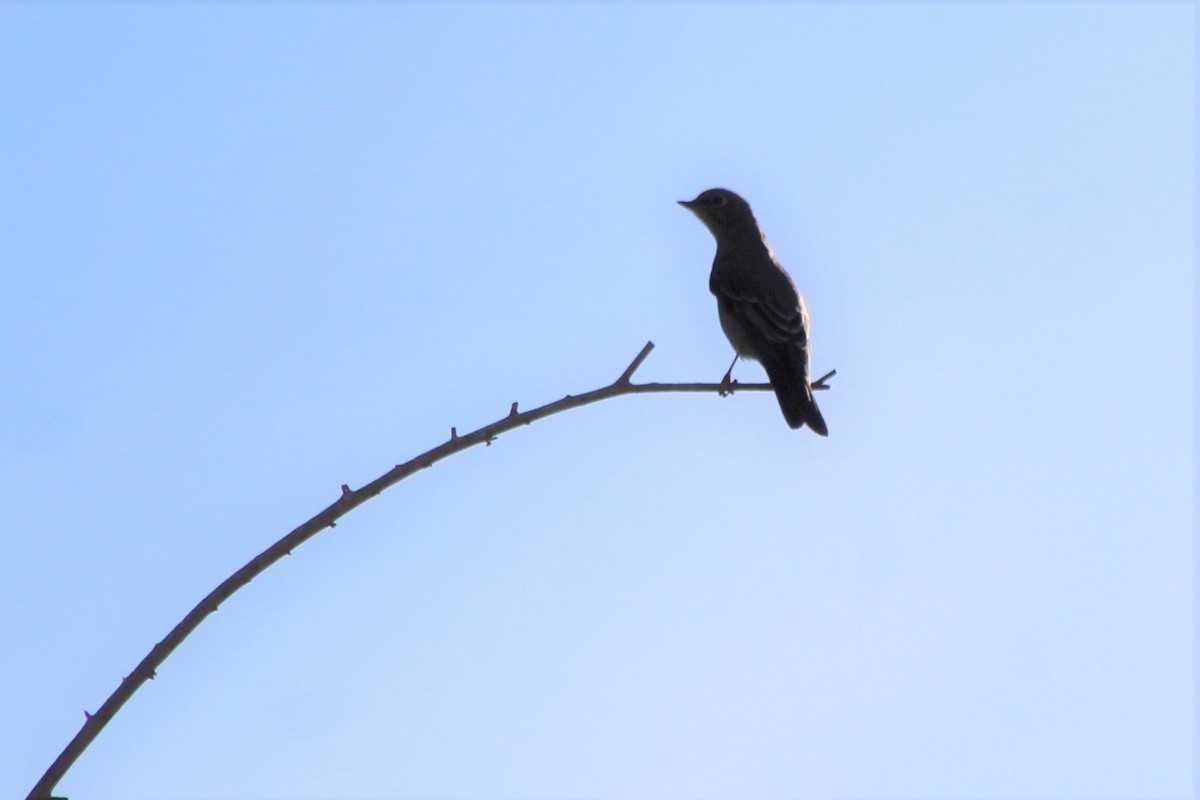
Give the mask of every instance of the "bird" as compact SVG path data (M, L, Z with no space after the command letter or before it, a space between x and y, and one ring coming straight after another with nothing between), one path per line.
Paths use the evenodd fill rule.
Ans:
M764 367L788 426L794 430L806 425L819 436L828 436L828 427L815 401L809 378L809 319L805 301L787 272L782 268L762 233L747 201L729 189L713 188L700 193L694 200L677 202L699 218L717 241L708 287L717 300L719 323L736 354L721 384L729 386L732 370L739 356L760 362Z

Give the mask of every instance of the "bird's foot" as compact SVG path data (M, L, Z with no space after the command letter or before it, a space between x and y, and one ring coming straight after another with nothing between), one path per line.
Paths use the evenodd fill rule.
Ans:
M728 395L732 395L737 384L737 381L731 379L731 371L727 372L721 381L718 388L719 396L724 397Z

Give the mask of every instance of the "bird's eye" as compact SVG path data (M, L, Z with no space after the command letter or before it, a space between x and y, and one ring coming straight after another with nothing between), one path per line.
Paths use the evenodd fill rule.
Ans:
M709 203L714 207L723 207L726 203L726 197L722 194L716 194L711 197Z

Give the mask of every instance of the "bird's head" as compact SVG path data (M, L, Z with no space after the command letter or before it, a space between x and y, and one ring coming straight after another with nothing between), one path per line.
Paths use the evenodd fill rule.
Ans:
M722 233L732 230L747 221L753 221L753 216L747 202L735 193L727 189L713 188L703 192L691 201L678 201L680 205L693 212L715 237L720 237Z

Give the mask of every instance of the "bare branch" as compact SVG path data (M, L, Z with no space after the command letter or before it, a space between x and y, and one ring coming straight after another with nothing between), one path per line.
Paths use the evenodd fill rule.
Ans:
M146 681L154 678L158 667L204 620L236 592L276 562L323 529L335 527L338 519L413 473L431 466L444 458L478 444L488 444L500 434L557 413L621 395L676 392L699 393L719 393L730 386L717 383L657 383L633 384L629 380L655 347L648 341L618 379L608 386L578 395L571 395L525 412L519 412L515 401L502 419L466 434L460 434L452 426L449 440L401 464L357 490L341 485L338 499L256 556L226 579L203 599L152 649L94 713L87 713L82 727L29 793L28 800L48 800L58 782L118 711ZM739 391L771 391L770 383L735 385ZM813 389L827 389L825 382L836 373L830 372L813 384Z

